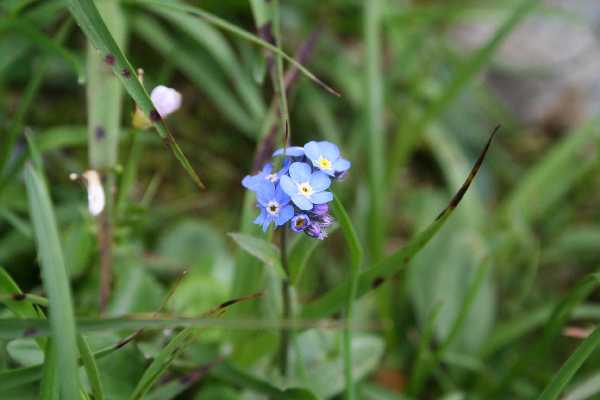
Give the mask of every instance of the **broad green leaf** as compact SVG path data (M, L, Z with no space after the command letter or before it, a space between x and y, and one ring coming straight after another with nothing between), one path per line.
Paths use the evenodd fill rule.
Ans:
M77 400L79 396L77 375L72 372L77 370L76 329L69 281L64 261L57 227L50 198L44 183L39 174L32 166L28 165L25 170L25 180L40 263L44 287L48 295L50 316L50 324L55 347L56 346L62 397L67 400Z
M116 76L112 73L111 66L106 63L104 59L105 55L97 51L90 42L87 47L87 87L88 131L88 154L91 168L105 170L113 167L117 161L117 154L120 129L123 92L122 87ZM126 20L118 0L105 0L97 3L98 11L104 20L118 47L124 49L126 37Z
M182 166L200 188L204 188L203 184L158 113L155 109L147 92L136 77L137 73L123 53L107 28L95 5L93 0L68 0L69 10L94 47L100 52L103 59L112 66L112 71L116 75L142 112L148 117L165 143L171 150Z
M281 278L285 278L286 276L285 272L282 267L280 261L281 256L280 251L276 246L262 239L260 239L250 235L239 233L230 233L229 236L244 250L260 260L268 266L272 268L277 275Z
M23 366L27 367L30 366L43 363L44 355L39 346L34 339L26 338L16 339L8 343L6 347L7 351L11 358Z

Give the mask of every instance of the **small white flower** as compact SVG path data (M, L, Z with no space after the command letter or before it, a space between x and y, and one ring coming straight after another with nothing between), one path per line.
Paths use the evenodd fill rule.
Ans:
M151 95L151 99L154 106L162 118L164 118L168 115L174 112L180 108L182 101L182 97L180 93L174 89L161 85L159 85L152 90Z
M90 213L94 216L99 215L103 210L105 206L105 196L100 177L97 171L93 170L89 170L80 175L86 185L88 193L88 208ZM79 178L78 174L72 173L69 175L71 180L75 180Z

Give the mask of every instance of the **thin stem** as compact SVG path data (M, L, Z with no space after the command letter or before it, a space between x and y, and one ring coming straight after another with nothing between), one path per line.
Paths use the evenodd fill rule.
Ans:
M281 337L279 353L279 365L281 374L283 377L287 376L288 368L288 356L290 336L290 331L289 327L285 326L281 328ZM282 281L283 321L289 321L291 314L291 301L289 281L286 277ZM287 275L289 271L288 266L287 249L286 230L284 227L281 231L281 261L282 267Z
M109 172L106 181L105 190L107 201L105 210L99 215L97 220L98 224L98 230L97 234L100 260L100 312L105 313L110 296L112 277L112 264L113 260L112 247L113 228L112 217L113 196L115 180L114 173Z
M351 264L350 279L350 287L348 293L346 315L344 329L344 369L346 385L346 399L351 400L355 398L354 391L352 369L353 365L352 354L352 326L354 306L354 299L355 299L358 286L359 270L359 265L353 261Z

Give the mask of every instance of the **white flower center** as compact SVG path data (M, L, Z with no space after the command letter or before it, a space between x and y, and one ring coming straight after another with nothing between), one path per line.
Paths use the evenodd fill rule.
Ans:
M279 178L276 173L272 173L270 174L265 176L265 179L273 183L275 183L277 182Z
M317 167L319 167L324 170L331 170L332 168L332 162L328 159L324 158L321 154L319 158L315 163Z
M311 198L310 197L313 193L313 189L309 183L310 182L306 182L298 184L298 192L307 198Z
M278 215L279 211L279 203L273 200L267 204L266 209L269 214L274 216Z

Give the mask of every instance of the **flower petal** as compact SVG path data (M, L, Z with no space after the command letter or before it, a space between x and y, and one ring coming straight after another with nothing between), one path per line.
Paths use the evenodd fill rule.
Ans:
M294 215L294 210L293 206L289 205L283 208L280 212L276 219L276 224L279 226L283 225L289 221Z
M253 222L255 224L261 225L264 221L267 215L265 209L262 209L262 207L260 213L257 217Z
M311 210L313 206L312 202L304 196L300 194L295 194L290 197L295 205L302 210Z
M329 188L331 181L329 177L324 173L319 171L312 174L310 181L310 185L314 192L321 192Z
M331 162L335 162L340 156L340 152L338 147L334 144L330 142L326 141L320 141L322 142L318 142L319 147L324 158L325 158L331 161Z
M286 193L285 192L281 186L282 185L277 185L275 191L274 196L275 200L279 203L280 206L284 206L290 202L290 198L288 194Z
M290 177L286 175L283 175L280 180L280 186L284 192L290 196L292 196L298 193L298 188L296 183L294 183Z
M157 110L161 117L165 118L168 115L180 108L182 100L181 94L174 89L161 85L159 85L153 89L150 96L153 104L156 110Z
M270 174L272 170L273 166L271 163L268 163L264 165L261 171L261 174L266 175Z
M333 194L330 192L318 192L320 193L315 193L311 196L310 201L311 201L315 204L323 204L329 202L333 200Z
M339 159L335 161L333 165L333 169L337 172L343 172L347 170L351 167L351 163L347 160L342 158L339 158Z
M312 168L308 164L300 162L295 162L290 165L289 172L291 179L297 183L307 182L311 179Z
M261 205L266 206L274 197L275 187L270 181L263 180L258 184L256 186L257 200Z
M304 150L305 154L310 160L314 162L318 160L320 155L321 155L321 151L317 142L315 141L310 141L304 145Z
M290 146L285 149L285 151L286 156L295 157L300 157L304 156L304 150L302 147L298 146ZM274 158L276 156L282 155L284 152L284 148L281 148L277 150L273 153Z

